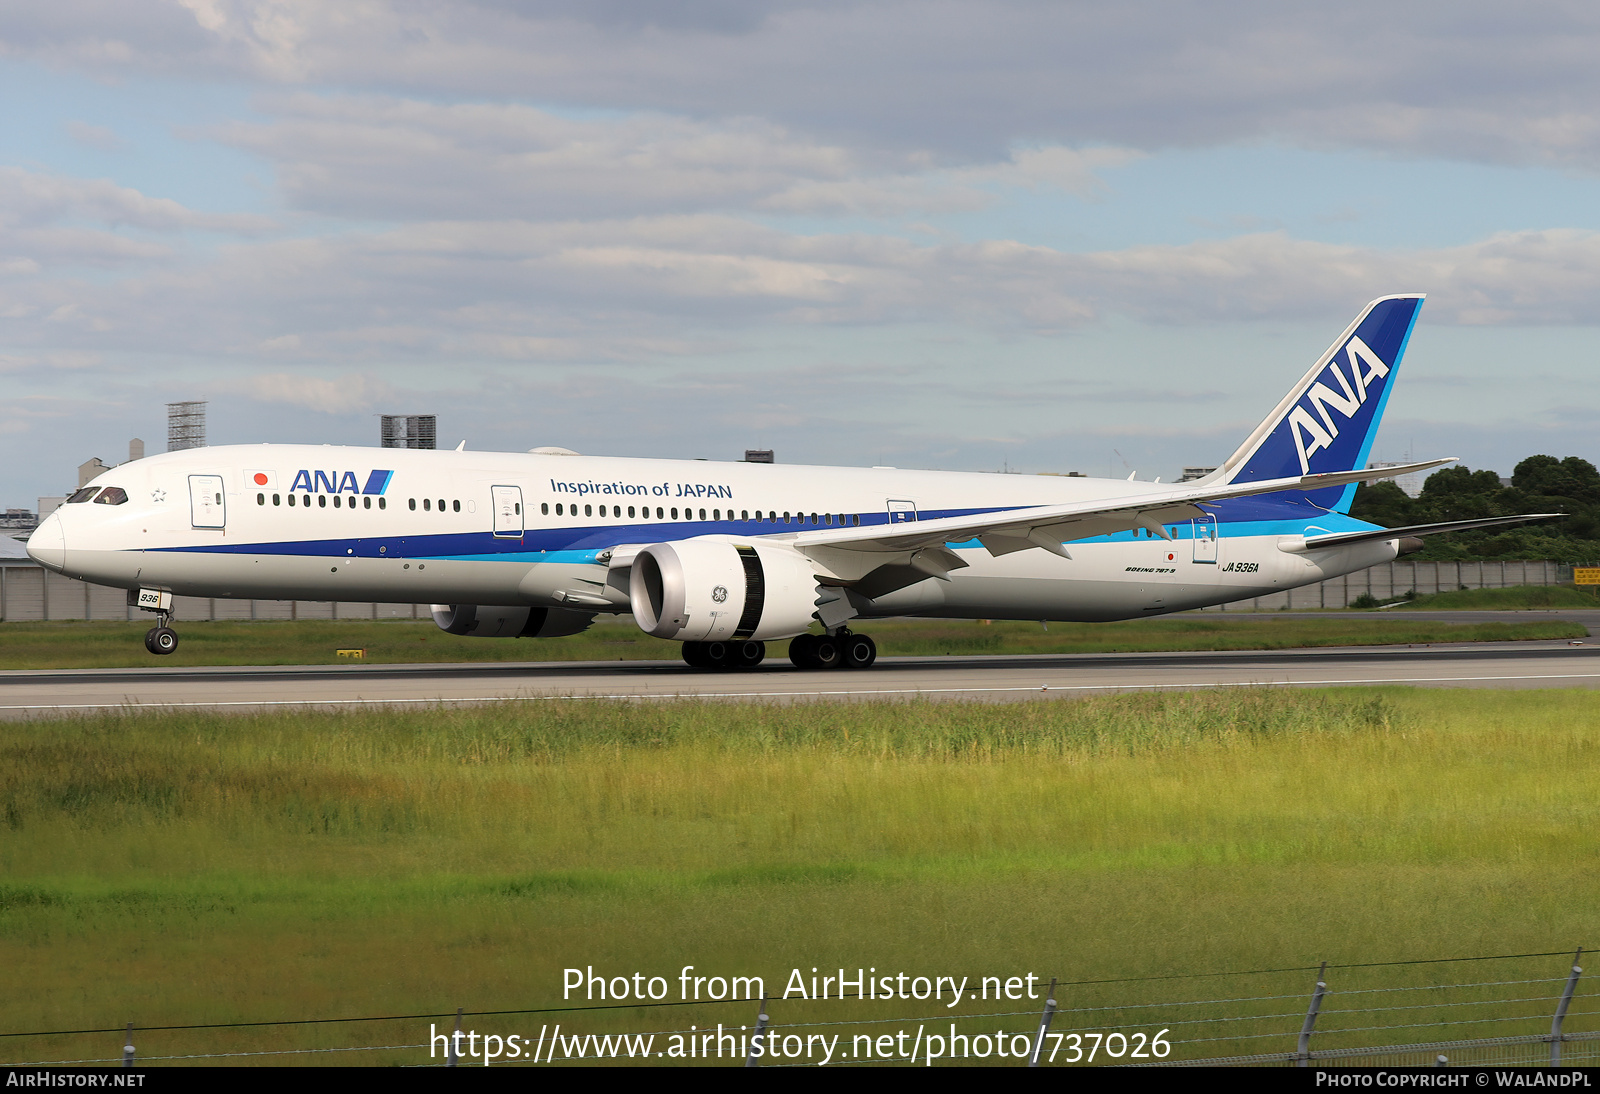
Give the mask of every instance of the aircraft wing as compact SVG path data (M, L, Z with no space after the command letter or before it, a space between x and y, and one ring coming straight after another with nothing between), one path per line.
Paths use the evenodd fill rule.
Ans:
M898 524L822 529L798 533L791 542L799 549L829 548L878 553L894 553L943 548L946 543L978 538L994 556L1037 547L1070 559L1063 541L1143 527L1159 537L1171 539L1163 524L1205 515L1199 504L1287 490L1312 491L1373 479L1394 477L1455 462L1453 457L1379 469L1354 470L1182 489L1177 488L1118 498L1015 509ZM965 566L948 551L957 566Z
M1306 538L1305 550L1346 545L1365 541L1427 536L1437 534L1529 522L1565 516L1565 514L1545 513L1485 518L1346 533L1338 533Z

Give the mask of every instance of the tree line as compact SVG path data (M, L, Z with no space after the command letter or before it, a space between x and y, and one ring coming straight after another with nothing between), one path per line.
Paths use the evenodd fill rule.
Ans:
M1516 465L1508 486L1495 471L1454 466L1435 471L1425 479L1419 498L1409 498L1392 480L1358 486L1350 515L1388 528L1534 512L1565 513L1566 518L1533 524L1427 537L1425 550L1406 557L1425 560L1547 559L1570 563L1600 562L1600 473L1592 463L1574 455L1561 459L1546 455L1532 455Z

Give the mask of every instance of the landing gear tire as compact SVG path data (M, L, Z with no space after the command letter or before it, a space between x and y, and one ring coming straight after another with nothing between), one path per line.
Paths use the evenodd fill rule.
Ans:
M824 635L815 638L811 654L815 667L821 669L831 669L839 667L842 662L841 641L835 637Z
M754 641L735 642L733 646L734 653L733 662L739 669L750 669L759 666L766 656L766 650L764 642Z
M812 669L820 667L817 663L814 656L814 647L818 637L809 633L804 633L791 640L789 651L789 658L796 667L802 669Z
M789 658L798 667L804 669L831 669L843 666L862 669L870 667L876 661L877 651L875 642L868 636L845 631L835 636L803 634L790 641Z
M162 655L167 655L172 653L178 648L179 638L176 632L164 626L158 626L148 631L145 637L145 645L151 654Z
M752 641L724 642L720 641L702 642L683 642L682 655L684 662L693 668L708 669L727 669L754 668L762 662L766 652L764 643Z
M845 634L837 640L840 646L842 662L845 668L862 669L870 668L876 660L877 652L875 641L868 636L861 634Z

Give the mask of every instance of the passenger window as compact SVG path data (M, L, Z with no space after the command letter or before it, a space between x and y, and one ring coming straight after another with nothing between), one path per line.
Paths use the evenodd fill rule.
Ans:
M372 501L370 497L363 497L363 508L371 510L370 509L372 505Z
M287 504L292 508L295 504L295 497L292 493L287 496Z
M318 495L318 507L327 507L327 495Z
M521 516L520 502L514 503L514 509L515 515Z
M632 519L635 515L635 506L628 506L628 517Z
M832 514L825 514L825 523L831 526L833 522L833 518Z
M556 508L556 515L560 516L563 515L563 503L557 503Z
M257 496L258 500L258 505L263 506L265 505L265 495L259 492Z
M380 496L378 500L378 506L380 510L386 509L386 499Z
M415 497L408 500L409 510L415 511L417 507L416 501Z
M423 498L423 507L424 511L431 511L431 499Z
M853 526L859 526L861 522L860 516L861 515L857 514L852 516Z
M671 510L671 518L674 520L678 519L678 509L674 506Z
M281 505L281 495L277 494L273 494L273 505L276 507Z
M585 512L584 513L585 516L592 516L592 506L586 504L584 508Z
M700 520L706 520L706 512L703 508L699 510Z
M549 515L549 503L541 503L541 515Z
M339 495L334 495L332 500L333 502L333 507L337 508L341 508L341 499Z
M461 508L460 501L455 499L452 503L452 511L459 513Z
M713 509L713 520L721 520L720 509Z
M442 514L446 509L446 503L445 499L438 499L438 509Z
M663 507L656 507L656 515L657 519L664 519L665 514Z

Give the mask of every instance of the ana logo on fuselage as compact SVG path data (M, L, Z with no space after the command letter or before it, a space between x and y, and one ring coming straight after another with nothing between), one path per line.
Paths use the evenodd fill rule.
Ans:
M369 473L364 484L359 484L355 473L350 471L334 472L299 470L289 491L336 494L348 492L354 494L381 495L385 493L393 474L391 470L374 470Z
M1341 432L1329 409L1336 410L1346 421L1353 419L1381 380L1388 375L1390 368L1358 337L1352 337L1345 348L1349 365L1349 377L1340 367L1337 355L1288 416L1288 424L1297 449L1302 474L1310 474L1309 458L1318 451L1330 447ZM1341 390L1336 393L1323 379L1332 377Z

